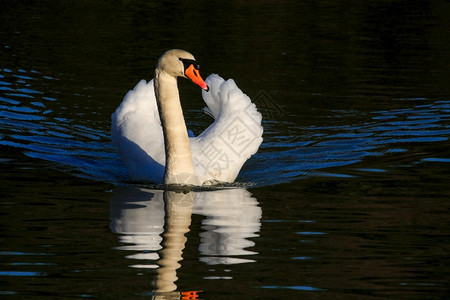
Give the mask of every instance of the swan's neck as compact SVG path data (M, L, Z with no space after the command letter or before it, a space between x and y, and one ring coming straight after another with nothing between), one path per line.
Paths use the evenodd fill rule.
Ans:
M157 69L155 76L155 95L157 100L165 141L166 165L164 182L167 184L198 184L196 177L195 179L190 145L179 96L176 77L170 75L163 71Z

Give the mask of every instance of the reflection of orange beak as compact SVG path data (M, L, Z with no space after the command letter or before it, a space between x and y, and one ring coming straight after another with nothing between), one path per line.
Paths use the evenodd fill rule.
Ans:
M206 91L209 91L209 88L205 82L200 75L198 70L194 68L194 66L192 63L185 71L185 75L189 78L196 84Z
M181 292L182 298L180 299L185 300L200 300L200 295L198 294L204 291L199 290L201 291L193 291Z

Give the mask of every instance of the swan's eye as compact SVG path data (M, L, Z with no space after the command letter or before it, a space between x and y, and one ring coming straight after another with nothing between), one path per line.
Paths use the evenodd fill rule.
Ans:
M190 65L193 65L195 69L199 70L200 66L197 61L190 59L179 58L179 60L183 62L185 71Z

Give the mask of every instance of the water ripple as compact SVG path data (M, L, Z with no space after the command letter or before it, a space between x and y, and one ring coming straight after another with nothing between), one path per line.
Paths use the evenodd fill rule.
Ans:
M399 153L407 151L407 145L411 143L430 143L447 141L450 134L450 127L448 121L450 117L450 101L439 100L426 105L419 105L409 108L370 112L371 121L366 123L336 126L319 126L299 127L294 129L303 134L299 136L290 136L278 137L275 130L269 130L270 135L265 134L265 145L262 147L263 151L257 155L255 164L267 165L266 172L272 174L271 183L289 180L305 174L305 172L318 171L326 168L354 164L369 156L378 156L390 153ZM251 175L261 178L256 169ZM399 148L398 144L404 144L406 148Z

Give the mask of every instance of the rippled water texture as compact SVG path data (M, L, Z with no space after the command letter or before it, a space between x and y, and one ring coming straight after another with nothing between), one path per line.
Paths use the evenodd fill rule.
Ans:
M0 295L4 299L56 298L255 299L370 299L374 298L443 299L449 294L449 208L450 66L449 5L440 1L357 1L348 3L283 1L274 3L238 2L215 3L153 2L146 1L65 3L56 1L5 2L0 11L0 131L1 202ZM204 77L213 72L233 80L256 104L263 116L264 140L259 151L244 166L235 184L223 188L192 191L164 191L147 183L131 182L110 141L110 116L125 95L141 79L150 80L158 56L169 48L183 48L195 54ZM200 90L185 79L178 80L187 126L197 135L213 121L204 113Z

